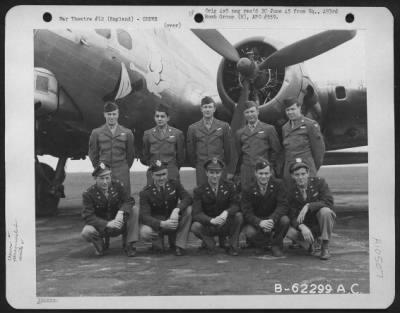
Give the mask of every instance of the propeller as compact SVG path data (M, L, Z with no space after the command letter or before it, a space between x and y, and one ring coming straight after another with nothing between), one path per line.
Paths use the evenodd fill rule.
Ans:
M212 49L225 58L236 63L236 68L242 77L238 77L242 84L242 88L240 97L233 114L231 125L233 133L244 124L243 114L244 108L244 103L247 99L251 88L261 89L265 84L262 82L266 81L265 70L275 68L282 68L299 63L312 58L330 50L351 39L356 35L356 31L352 30L328 30L298 41L272 53L263 61L259 63L250 58L245 57L241 57L235 47L219 32L215 29L191 29L195 35ZM235 162L232 162L233 166L235 166Z
M326 52L351 39L356 35L356 31L352 30L328 30L296 42L281 49L272 54L259 65L260 69L279 67L285 67L305 61Z
M192 29L192 31L195 35L212 49L225 58L229 60L234 62L238 62L240 58L239 54L229 41L219 32L215 29Z

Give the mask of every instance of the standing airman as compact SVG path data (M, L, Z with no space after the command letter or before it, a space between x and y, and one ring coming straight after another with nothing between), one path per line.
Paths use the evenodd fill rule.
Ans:
M284 99L285 110L289 120L282 128L282 134L285 158L284 171L284 178L286 183L291 183L291 176L289 170L289 166L293 163L296 158L300 158L308 164L311 177L312 176L316 176L319 169L323 162L325 147L324 140L320 130L319 124L315 121L303 116L301 112L301 107L296 98Z
M236 132L235 143L238 159L241 160L240 170L241 184L242 188L252 185L255 181L254 171L257 158L262 157L266 158L270 163L272 172L276 175L280 175L280 162L279 158L282 148L275 128L271 125L261 122L258 118L259 112L257 103L253 101L246 101L244 105L244 115L247 121L247 124Z
M155 110L154 118L157 126L144 132L143 139L143 156L142 161L145 165L149 165L153 163L158 159L167 164L168 174L168 179L179 180L179 170L183 163L185 158L184 143L184 136L182 131L168 125L169 119L169 107L164 104L159 104ZM147 172L147 183L150 183L152 175L150 171Z
M132 131L118 124L119 111L118 107L115 103L111 102L104 105L104 115L106 122L103 126L92 130L91 135L90 134L88 155L94 168L97 168L101 162L107 163L111 167L112 173L112 177L119 180L123 185L127 192L131 195L130 178L129 170L133 163L134 159L134 137Z
M231 132L229 124L213 117L216 110L216 105L213 99L209 97L204 97L201 101L201 110L203 118L199 121L190 125L187 134L187 148L188 156L192 166L196 168L196 177L197 187L207 182L207 177L204 168L204 163L209 159L216 157L224 161L225 164L229 164L231 155ZM227 174L223 173L223 177Z

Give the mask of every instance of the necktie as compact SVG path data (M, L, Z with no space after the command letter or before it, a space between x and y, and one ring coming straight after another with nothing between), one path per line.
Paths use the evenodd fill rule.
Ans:
M254 128L254 124L249 124L249 128L251 132L253 132L255 127Z
M303 188L302 191L302 195L304 200L308 199L307 198L307 193L305 188Z

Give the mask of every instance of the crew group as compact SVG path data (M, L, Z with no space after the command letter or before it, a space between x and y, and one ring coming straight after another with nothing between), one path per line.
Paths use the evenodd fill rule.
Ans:
M211 254L216 251L215 236L219 238L219 246L225 248L227 253L235 257L239 251L239 236L242 231L248 244L260 251L270 247L273 256L282 256L285 236L304 248L309 254L315 254L316 247L320 246L319 257L323 260L329 259L330 255L328 247L334 225L333 198L325 179L315 176L323 160L325 147L318 123L302 115L301 106L295 98L284 100L288 122L282 126L282 145L274 127L258 120L258 105L252 101L246 101L244 107L245 126L235 132L233 145L230 126L214 117L216 107L212 98L204 97L200 107L204 118L188 127L186 145L183 132L169 125L169 108L162 104L156 107L154 115L156 126L144 132L142 163L148 165L147 184L139 193L139 206L131 196L129 170L134 160L133 135L130 130L118 124L119 111L116 103L107 103L104 107L105 125L93 130L89 142L89 156L94 168L95 184L83 193L83 203L82 216L85 222L82 236L95 247L96 254L101 255L109 248L109 237L122 235L124 250L128 256L136 256L135 243L140 239L151 242L153 251L164 250L164 237L168 238L169 247L176 256L184 255L190 230L202 241L202 247ZM196 187L191 195L180 182L179 170L185 160L185 149L192 166L196 169ZM235 170L240 169L238 176Z

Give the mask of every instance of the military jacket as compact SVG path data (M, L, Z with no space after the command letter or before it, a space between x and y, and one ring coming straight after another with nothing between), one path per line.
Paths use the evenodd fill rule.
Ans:
M272 219L276 225L281 217L288 214L288 204L285 186L281 180L271 177L269 180L266 191L263 195L260 189L259 185L256 183L242 191L242 209L244 216L246 222L258 228L260 221L267 219Z
M187 134L187 153L192 166L194 166L199 163L202 164L209 159L213 157L217 157L224 161L228 165L231 157L231 132L229 124L213 117L213 121L209 130L205 125L203 119L189 126Z
M240 210L240 203L239 196L235 189L234 185L226 181L221 180L218 186L217 193L216 195L208 183L202 185L194 189L193 212L193 221L197 221L203 224L207 224L211 225L210 220L219 215L226 210L229 216L233 215Z
M308 198L304 199L302 193L296 185L296 184L291 185L288 192L289 212L289 217L294 228L298 228L297 218L299 213L305 204L309 203L309 210L305 218L304 224L308 225L315 224L317 221L315 215L322 207L327 207L333 210L334 200L328 185L324 179L320 177L310 177L308 181L307 190L306 188L307 197Z
M317 122L304 116L295 122L293 129L290 121L284 124L282 128L283 144L285 153L285 157L288 161L299 157L305 159L306 163L308 157L312 156L316 169L318 170L322 164L325 151L325 147L324 140Z
M100 162L106 162L111 168L118 166L122 163L127 164L129 168L132 166L134 159L134 137L132 131L120 125L118 125L114 134L113 135L105 123L104 125L93 130L89 139L89 150L88 154L94 168L98 166Z
M82 216L86 224L92 226L101 231L105 229L107 222L114 219L116 214L119 210L123 211L127 214L129 214L131 208L134 206L135 202L134 198L130 197L127 193L125 189L119 181L113 180L109 189L108 199L100 188L96 184L92 186L86 191L83 194L83 203Z
M182 211L192 204L192 198L179 181L173 180L168 180L164 187L164 191L162 192L158 190L154 183L148 185L139 193L140 205L140 219L142 223L151 227L156 230L160 229L160 222L168 218L174 209L178 208Z
M259 156L266 158L278 173L280 169L275 168L278 166L278 159L282 149L277 133L274 127L271 125L258 121L255 128L252 132L247 125L238 130L235 137L235 144L238 156L244 164L248 164L253 165Z
M184 137L182 131L168 125L166 131L165 135L156 127L145 131L143 137L143 155L142 162L147 165L149 165L153 162L157 160L161 160L170 164L175 164L178 168L183 165L185 158L184 141Z

